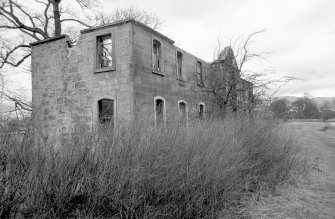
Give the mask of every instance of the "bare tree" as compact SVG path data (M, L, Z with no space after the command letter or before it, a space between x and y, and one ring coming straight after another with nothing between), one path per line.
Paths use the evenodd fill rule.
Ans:
M60 4L62 0L33 0L29 1L9 0L0 0L0 31L3 36L9 36L7 37L1 37L0 62L0 69L3 70L5 66L14 67L18 67L31 56L30 43L34 41L39 41L47 39L51 37L56 37L62 35L62 26L68 22L75 22L88 27L90 26L75 17L69 19L70 13L68 10L62 8ZM9 91L2 89L0 93L1 97L13 102L15 106L15 110L20 110L31 111L31 105L29 101L26 101ZM88 7L90 3L90 0L75 0L76 3L82 8ZM33 10L28 6L31 4L39 10ZM2 87L4 87L4 83L2 79Z
M247 37L241 36L234 40L231 40L228 46L223 49L223 45L220 37L218 37L217 44L213 54L212 73L206 80L208 85L204 91L210 93L214 96L214 100L222 112L225 113L227 108L229 108L234 111L241 110L249 110L264 100L265 95L271 85L278 84L282 86L295 78L287 76L276 78L273 77L274 70L268 69L258 72L251 70L247 68L247 63L257 59L264 60L271 52L253 52L251 49L251 45L257 36L265 32L265 29L250 33Z
M67 18L71 13L61 7L61 0L36 0L28 2L35 5L33 6L40 8L39 10L33 11L23 1L13 0L2 0L0 3L0 21L1 19L0 31L1 31L11 36L16 36L16 43L7 39L2 42L0 54L0 69L6 64L15 67L17 67L25 61L30 55L30 48L29 43L35 41L40 41L52 37L56 37L62 35L62 26L68 22L74 22L87 27L91 26L75 17ZM90 0L76 0L80 7L84 8L90 5ZM66 15L66 18L61 18Z
M145 24L154 29L160 29L162 26L164 22L158 17L153 13L148 12L144 10L142 10L133 6L127 8L115 9L112 13L105 15L107 14L101 13L97 14L96 19L100 24L103 24L115 22L131 19L133 19L140 22Z

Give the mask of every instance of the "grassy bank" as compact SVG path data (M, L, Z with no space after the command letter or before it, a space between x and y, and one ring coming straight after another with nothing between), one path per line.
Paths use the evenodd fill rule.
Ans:
M248 217L247 206L251 198L256 200L259 192L274 192L277 186L290 180L293 173L299 169L301 164L297 157L298 151L293 140L279 125L256 116L252 120L243 116L230 119L189 123L188 127L173 123L158 129L144 122L139 122L130 126L118 126L114 134L91 132L82 133L78 141L66 140L61 148L43 147L34 147L29 135L19 140L3 137L0 148L0 217L6 217L17 215L39 218L112 218L191 218Z

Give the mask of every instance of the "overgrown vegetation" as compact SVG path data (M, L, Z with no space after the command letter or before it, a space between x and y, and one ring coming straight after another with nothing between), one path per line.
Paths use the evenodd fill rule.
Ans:
M40 146L34 145L30 133L20 138L2 134L0 150L0 218L20 215L30 218L112 218L216 218L220 216L235 217L248 217L247 207L250 200L256 200L261 192L274 192L277 186L292 180L292 173L299 169L298 151L292 138L276 124L259 116L248 117L235 116L224 120L218 119L190 123L186 127L174 122L158 128L144 122L128 125L118 125L113 133L109 130L81 133L77 142L72 138L63 141L63 145L56 148L49 145Z

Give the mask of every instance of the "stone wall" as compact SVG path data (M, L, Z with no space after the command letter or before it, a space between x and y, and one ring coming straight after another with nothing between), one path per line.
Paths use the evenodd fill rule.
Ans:
M210 71L210 64L198 58L175 46L169 40L143 28L143 27L133 24L134 42L134 71L133 75L134 81L134 96L135 114L146 112L150 117L154 118L154 97L159 96L164 97L166 101L166 113L167 119L175 118L178 114L178 100L184 100L187 102L190 120L192 116L198 116L199 104L201 102L206 103L206 111L209 112L211 110L212 106L207 97L208 93L202 91L203 87L197 85L197 81L196 64L198 60L202 63L204 83L207 83L206 79ZM162 64L163 72L160 74L153 72L152 63L152 43L154 39L159 41L161 43L162 51ZM177 51L183 52L183 70L184 80L177 79Z
M83 130L93 128L98 122L98 100L106 98L114 100L114 116L116 121L125 120L147 116L154 118L154 98L158 96L165 98L166 112L166 119L178 118L179 111L177 102L182 100L187 102L189 121L199 116L199 103L205 104L205 114L211 112L215 107L215 102L212 95L205 90L209 88L210 76L217 71L224 75L233 70L225 65L235 63L227 63L228 58L233 56L231 49L225 50L221 57L226 57L227 61L218 64L208 63L173 45L174 41L140 23L130 20L84 30L82 31L77 45L71 47L68 37L64 36L32 44L32 55L33 111L37 132L36 136L51 139L58 136L75 134ZM111 33L114 45L113 69L96 69L97 37ZM154 72L152 65L152 48L153 40L158 40L161 44L162 55L161 60L162 72ZM177 79L177 51L183 53L183 79ZM199 60L202 65L202 71L204 86L198 84L196 66ZM238 76L238 72L234 70L231 75Z
M63 37L33 44L32 47L32 67L33 113L38 135L51 140L56 136L73 134L85 129L91 129L97 122L97 100L104 98L109 98L115 100L115 117L119 119L131 119L133 109L132 90L130 72L132 66L131 62L132 58L131 52L132 50L131 35L132 37L131 24L111 27L93 31L83 31L77 45L69 48L69 38ZM102 34L107 32L112 33L115 41L115 57L116 69L113 71L102 72L96 73L94 65L95 52L94 43L98 34Z

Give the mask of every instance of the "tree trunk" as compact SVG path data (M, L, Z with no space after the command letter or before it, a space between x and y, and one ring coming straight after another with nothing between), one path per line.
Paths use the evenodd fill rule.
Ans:
M60 36L62 34L61 23L59 7L59 3L60 5L61 0L49 0L53 7L54 21L55 29L54 33L54 37Z

